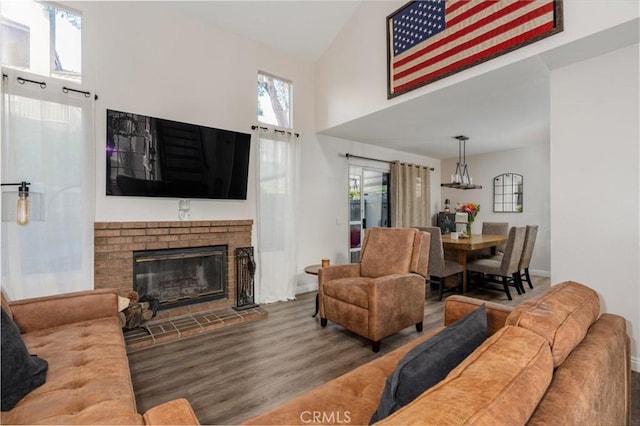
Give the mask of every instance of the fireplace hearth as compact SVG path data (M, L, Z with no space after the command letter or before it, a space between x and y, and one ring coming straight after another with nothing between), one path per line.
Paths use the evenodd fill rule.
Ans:
M227 245L216 246L134 251L133 256L134 263L133 286L141 298L145 297L159 300L159 310L167 309L185 305L226 298L227 266Z

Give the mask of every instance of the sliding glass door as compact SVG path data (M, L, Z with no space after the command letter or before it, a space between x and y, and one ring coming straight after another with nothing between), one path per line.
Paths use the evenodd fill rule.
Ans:
M349 173L349 210L350 214L349 231L349 250L351 263L359 262L362 239L364 235L364 230L369 227L390 227L388 191L389 172L358 166L350 166Z

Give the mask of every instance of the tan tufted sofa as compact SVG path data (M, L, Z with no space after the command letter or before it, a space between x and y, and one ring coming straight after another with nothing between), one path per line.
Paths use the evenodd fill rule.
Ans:
M566 282L552 287L543 294L514 308L494 303L486 303L489 338L440 382L427 390L410 403L377 424L418 425L470 424L477 425L629 425L630 345L624 318L611 314L600 314L599 298L596 292L583 285L573 282ZM386 380L400 360L410 349L439 331L436 330L311 391L246 422L253 425L298 424L367 424L377 407ZM444 325L449 325L485 302L477 299L455 295L446 299Z
M115 290L96 290L9 302L2 294L2 306L18 326L29 351L48 361L49 366L45 383L28 394L11 410L1 413L1 423L6 424L199 424L189 403L184 399L173 400L151 409L142 415L138 414L132 385L124 340L118 315L118 299Z

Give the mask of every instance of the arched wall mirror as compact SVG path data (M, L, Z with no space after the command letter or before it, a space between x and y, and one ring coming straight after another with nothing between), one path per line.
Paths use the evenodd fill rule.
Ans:
M523 212L523 175L512 173L504 173L494 178L494 212Z

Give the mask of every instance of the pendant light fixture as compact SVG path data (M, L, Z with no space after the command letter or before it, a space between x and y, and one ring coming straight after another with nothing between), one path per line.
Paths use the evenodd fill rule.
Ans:
M458 141L459 151L458 161L456 164L456 168L455 173L451 175L450 183L441 183L441 187L445 187L459 189L482 189L482 185L477 185L473 184L473 178L469 175L468 166L466 162L466 142L469 138L463 135L452 137Z

